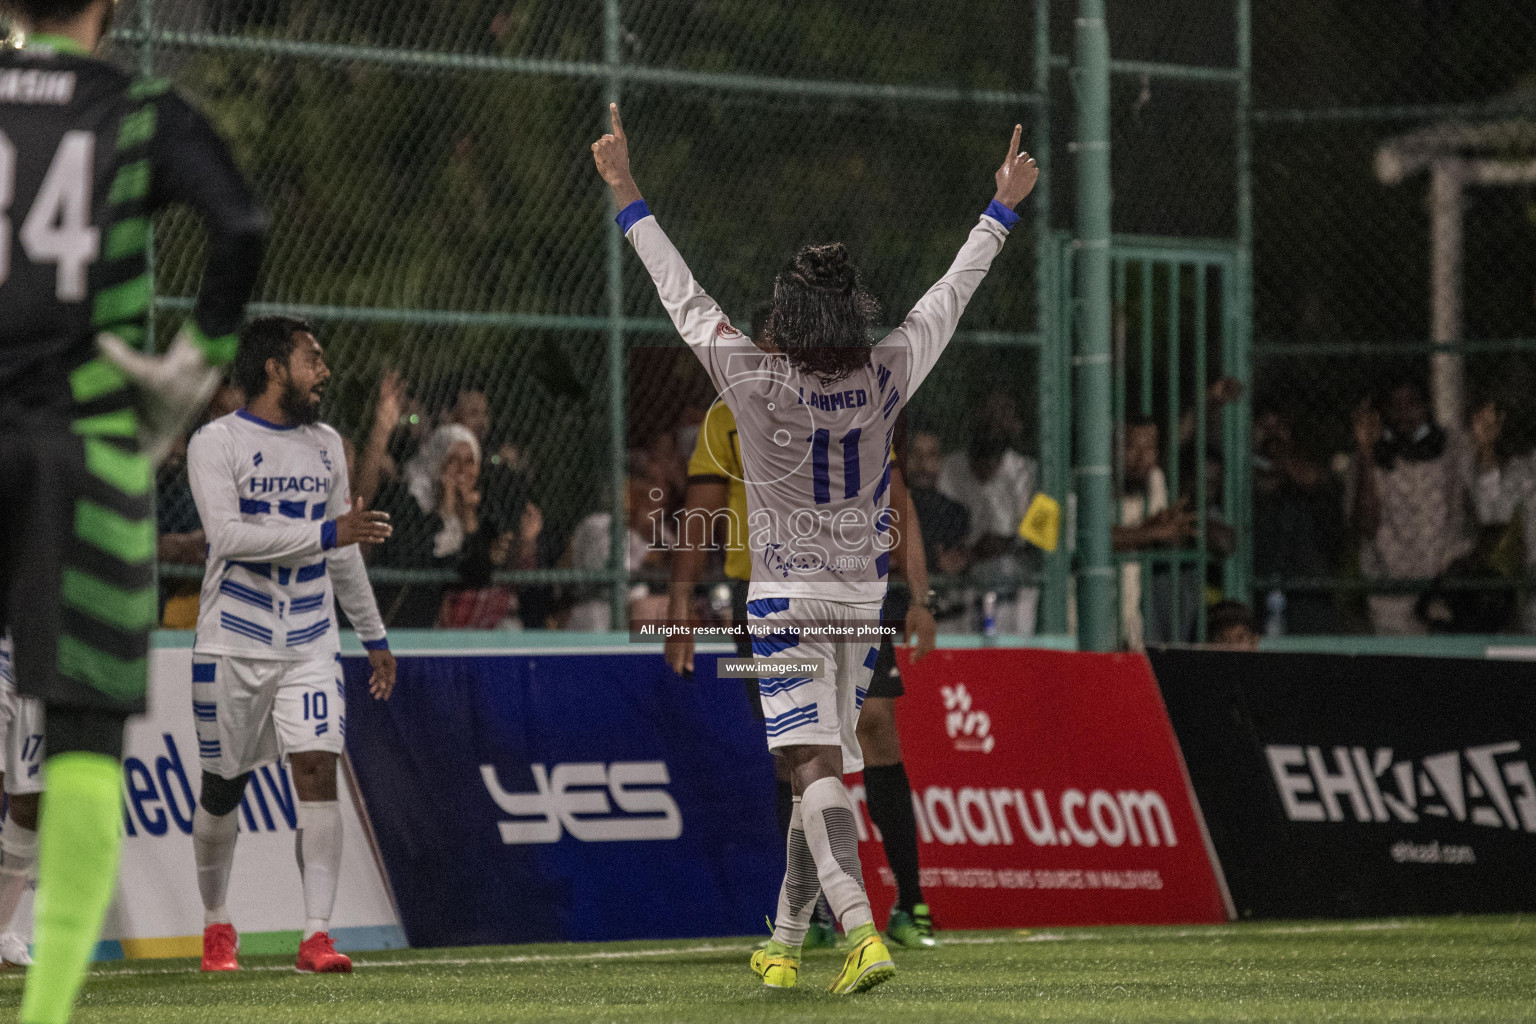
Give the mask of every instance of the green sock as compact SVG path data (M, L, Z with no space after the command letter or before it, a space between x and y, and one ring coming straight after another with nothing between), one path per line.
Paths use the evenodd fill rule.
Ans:
M45 767L46 791L39 829L38 881L35 908L34 963L28 971L20 1018L23 1024L66 1024L89 963L115 884L122 841L121 802L121 766L117 760L97 753L71 752L49 758Z
M867 938L873 937L878 935L878 931L872 922L855 928L847 934L850 945L855 946L860 942Z
M801 946L790 946L771 938L764 948L769 957L788 957L797 961L801 959Z

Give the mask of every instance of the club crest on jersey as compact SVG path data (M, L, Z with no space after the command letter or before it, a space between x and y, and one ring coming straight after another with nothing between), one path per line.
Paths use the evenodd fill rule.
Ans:
M259 451L253 455L253 465L259 467L263 461L263 454Z
M319 451L319 456L327 472L333 472L332 462L329 458L327 449L321 448Z
M719 338L725 339L742 337L742 333L727 321L722 320L717 326L716 333Z

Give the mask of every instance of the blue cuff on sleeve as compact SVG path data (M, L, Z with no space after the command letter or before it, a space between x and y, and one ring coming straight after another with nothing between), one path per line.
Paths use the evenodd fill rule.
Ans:
M336 547L337 539L337 525L335 520L328 520L321 526L321 534L322 550L330 550Z
M615 218L617 223L625 235L638 222L651 214L644 199L640 199L633 202L620 211Z
M1018 213L994 199L984 211L984 215L992 218L1006 228L1010 228L1019 222L1021 218Z
M387 637L371 641L362 641L362 645L365 649L370 651L381 650L389 650L389 645Z

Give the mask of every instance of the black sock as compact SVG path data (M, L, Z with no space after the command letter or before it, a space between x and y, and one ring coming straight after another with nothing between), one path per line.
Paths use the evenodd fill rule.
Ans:
M920 882L917 832L910 785L903 763L885 766L865 766L864 775L867 807L872 820L881 833L886 857L897 884L896 908L910 912L918 904L924 902Z
M791 819L793 814L793 803L794 797L791 783L786 780L776 779L776 813L781 836L787 839L789 832Z
M46 732L47 756L73 752L81 752L101 754L120 761L123 749L123 732L127 715L115 712L46 705Z

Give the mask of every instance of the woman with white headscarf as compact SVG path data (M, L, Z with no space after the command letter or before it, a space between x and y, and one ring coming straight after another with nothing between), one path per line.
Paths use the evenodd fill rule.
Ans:
M398 543L381 547L378 554L383 563L399 568L452 570L458 576L489 559L490 530L481 530L479 479L481 451L475 435L461 424L437 426L403 468L399 478L380 492L380 506L390 513ZM398 627L430 628L438 624L446 582L403 584L391 600L380 600L387 624Z
M440 526L432 535L432 559L448 558L460 552L466 539L478 532L480 495L477 488L481 455L478 440L468 428L459 424L447 424L436 428L418 452L406 465L403 474L407 490L423 514L440 520Z

